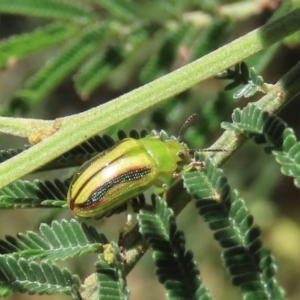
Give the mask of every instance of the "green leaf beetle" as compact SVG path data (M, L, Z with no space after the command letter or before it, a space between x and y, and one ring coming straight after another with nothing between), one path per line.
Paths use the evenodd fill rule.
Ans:
M95 217L104 215L114 208L121 205L138 196L152 186L162 186L163 180L167 178L171 178L185 166L192 162L192 158L190 154L190 150L181 140L182 132L196 115L194 114L189 117L184 124L181 129L178 137L171 137L164 139L164 130L153 136L147 136L138 140L133 138L126 138L115 144L115 145L86 162L78 169L73 178L70 185L67 198L68 206L75 215L82 217Z

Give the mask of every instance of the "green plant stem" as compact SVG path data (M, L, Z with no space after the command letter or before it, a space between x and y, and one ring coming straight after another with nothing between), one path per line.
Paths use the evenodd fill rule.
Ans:
M33 119L16 118L4 117L0 117L0 132L26 138L42 129L43 130L45 130L53 128L54 121L49 121Z
M33 171L64 153L85 140L105 129L121 121L179 93L231 66L264 49L281 40L285 37L300 29L300 8L297 8L280 18L261 27L198 60L187 65L163 77L105 104L80 114L57 120L60 125L60 129L53 135L27 150L5 162L1 164L0 184L0 188L25 175Z

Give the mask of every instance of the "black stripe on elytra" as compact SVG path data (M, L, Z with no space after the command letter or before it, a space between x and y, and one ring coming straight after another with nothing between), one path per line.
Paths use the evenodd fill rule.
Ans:
M145 168L141 169L137 169L131 170L118 176L111 180L98 187L85 202L76 204L77 207L82 208L88 207L92 205L94 205L98 202L101 202L106 193L111 189L117 184L138 180L143 177L150 173L152 168Z
M70 201L70 209L73 210L75 206L75 201L85 186L87 182L88 182L94 177L100 173L103 169L107 167L107 165L105 165L101 168L96 170L98 171L96 172L91 174L91 176L86 179L81 185L76 194L77 195L73 195ZM117 157L113 160L109 162L111 163L108 164L111 164L123 157L125 155L122 155ZM76 183L75 181L74 183ZM72 190L72 187L71 188Z
M77 171L73 177L72 181L74 182L79 178L81 174L95 162L99 159L101 158L108 153L118 146L124 142L126 142L127 141L123 140L116 143L108 149L98 154L92 158L86 163L81 166ZM118 158L120 158L119 156Z

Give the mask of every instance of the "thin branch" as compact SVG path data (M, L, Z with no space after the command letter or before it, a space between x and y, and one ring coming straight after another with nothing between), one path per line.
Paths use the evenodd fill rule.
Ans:
M0 132L17 136L25 138L27 138L41 130L49 130L53 128L54 122L52 121L47 121L35 119L3 117L0 117Z

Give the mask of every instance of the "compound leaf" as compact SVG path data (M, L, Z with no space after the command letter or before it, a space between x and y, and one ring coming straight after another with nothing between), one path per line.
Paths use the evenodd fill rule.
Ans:
M158 198L156 200L156 212L143 209L139 212L138 219L141 233L150 245L153 252L153 258L157 267L157 275L159 280L165 287L167 291L167 295L168 299L185 299L189 300L196 299L202 300L211 298L206 288L200 286L201 282L197 265L193 259L193 255L191 251L186 251L185 246L185 239L182 231L177 230L177 226L175 221L175 217L171 209L167 207L167 203Z
M284 299L284 293L274 277L276 268L274 260L269 250L262 248L262 242L260 238L260 232L259 228L253 225L253 217L249 212L243 200L238 195L236 191L232 191L222 170L215 167L211 161L202 154L196 152L195 160L200 162L205 163L205 167L199 170L188 172L183 175L184 185L188 191L196 201L196 206L200 214L211 229L215 231L214 236L224 250L223 255L224 260L232 279L233 284L239 286L245 299Z

